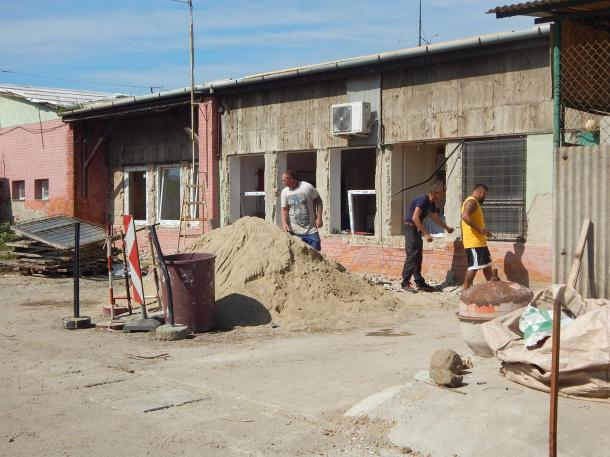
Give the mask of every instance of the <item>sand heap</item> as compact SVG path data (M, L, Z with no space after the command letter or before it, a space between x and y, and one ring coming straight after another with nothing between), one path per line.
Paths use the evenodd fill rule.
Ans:
M211 231L189 247L190 251L216 253L216 322L220 328L229 328L235 325L259 325L274 321L291 328L322 327L346 324L358 314L397 308L399 301L382 289L371 285L361 277L348 273L343 266L314 250L298 239L259 218L245 217L229 226Z

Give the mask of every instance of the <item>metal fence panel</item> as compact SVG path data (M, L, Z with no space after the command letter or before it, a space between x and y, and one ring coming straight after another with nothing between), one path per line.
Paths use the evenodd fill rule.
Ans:
M574 257L576 246L584 219L589 218L592 222L592 227L584 254L577 287L582 296L596 298L610 298L610 180L610 146L593 146L589 147L564 147L555 150L554 159L553 228L553 283L566 283Z
M566 144L594 145L599 144L606 145L610 143L610 22L605 16L588 20L572 21L563 21L561 27L561 95L563 107L563 122L564 140Z

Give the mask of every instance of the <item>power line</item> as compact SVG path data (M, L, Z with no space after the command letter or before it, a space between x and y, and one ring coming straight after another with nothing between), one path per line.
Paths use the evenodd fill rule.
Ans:
M3 69L0 69L0 73L4 73L11 74L34 77L48 79L88 84L121 87L140 88L151 89L160 89L164 86L145 85L125 84L102 82L91 81L85 80L80 80L58 77L31 73L21 72Z

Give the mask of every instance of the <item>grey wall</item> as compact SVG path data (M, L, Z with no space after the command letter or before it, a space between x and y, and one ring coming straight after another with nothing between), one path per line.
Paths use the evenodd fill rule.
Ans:
M583 260L577 285L578 291L586 297L601 298L610 298L610 145L599 147L571 147L561 148L555 151L554 160L553 229L553 283L566 283L568 279L582 225L585 218L589 218L593 222Z
M155 114L143 117L121 119L113 125L107 147L107 152L111 165L135 165L149 163L176 163L180 161L191 161L191 155L190 138L183 126L190 125L188 113L184 114L180 112L170 112L162 114Z
M383 75L382 89L383 121L386 143L436 139L444 139L524 133L547 132L552 130L552 105L548 47L536 48L450 62L391 71Z

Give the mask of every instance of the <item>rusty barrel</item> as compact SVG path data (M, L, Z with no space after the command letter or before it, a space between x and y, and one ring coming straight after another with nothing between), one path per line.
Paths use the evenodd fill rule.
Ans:
M527 306L533 298L533 291L519 284L513 282L500 280L497 274L497 270L493 270L492 279L486 283L475 285L462 292L460 299L458 316L463 339L476 355L483 357L491 357L493 354L487 344L480 329L481 324Z
M191 332L202 332L212 329L214 325L215 281L215 255L208 253L185 253L164 256L170 277L173 300L173 308L175 325L186 325ZM161 300L167 323L168 322L167 307L167 290L164 275L160 274L160 286Z

